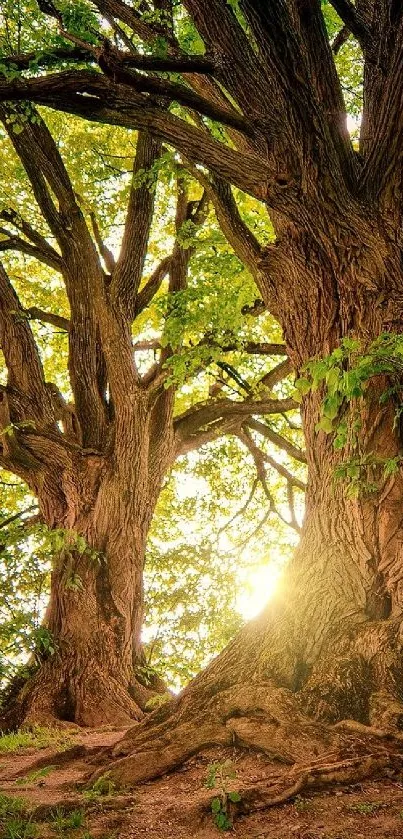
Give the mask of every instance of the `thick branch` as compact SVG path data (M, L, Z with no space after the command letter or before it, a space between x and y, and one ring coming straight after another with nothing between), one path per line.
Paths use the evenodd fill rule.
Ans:
M22 162L31 184L36 201L53 234L57 238L60 232L60 216L50 192L44 174L41 170L40 162L45 152L39 143L39 150L36 143L30 136L29 126L24 121L22 125L23 130L19 132L12 130L13 123L9 124L9 118L15 115L15 111L2 104L0 108L0 117L8 133L17 154ZM35 156L38 150L38 158Z
M131 189L121 250L115 269L112 275L111 290L111 299L126 313L129 320L133 320L136 310L136 296L141 280L153 216L155 191L153 182L148 181L152 175L152 168L161 155L161 141L155 139L147 133L141 132L138 137Z
M99 65L106 75L115 81L133 88L137 91L156 95L178 103L195 111L200 114L237 130L248 135L253 135L254 131L252 124L239 113L229 108L220 107L210 100L203 97L185 85L155 76L150 76L127 69L127 61L123 64L117 51L113 51L109 46L108 50L104 49L99 58Z
M297 446L272 429L266 424L255 419L251 418L247 423L250 428L256 431L296 460L302 463L306 463L306 454Z
M132 67L136 69L160 72L172 72L182 74L192 73L203 74L213 74L215 69L214 61L205 56L200 55L171 57L158 57L141 53L134 53L131 49L130 53L117 51L120 61L127 67ZM74 47L65 47L53 48L51 52L33 52L21 54L13 54L1 58L1 63L6 67L22 71L31 69L32 67L45 69L54 67L60 64L86 62L95 63L93 52L81 47Z
M162 282L169 272L172 256L167 256L159 264L143 287L138 293L136 298L134 316L137 317L149 304L161 286Z
M220 437L231 433L236 434L239 429L241 419L237 416L231 418L218 420L214 423L208 431L202 431L192 434L188 437L183 438L177 435L176 437L175 458L188 453L198 450L203 446L215 441Z
M91 223L94 237L98 250L104 262L106 268L109 273L112 274L116 266L115 258L112 252L106 245L102 237L101 233L95 213L92 211L90 214Z
M263 253L263 249L254 235L243 220L240 214L229 183L217 177L210 179L195 167L190 165L190 170L203 186L214 207L219 224L224 234L238 257L249 269L258 285L260 277L259 266Z
M36 344L29 323L16 293L11 284L3 265L0 262L0 345L3 351L8 372L8 387L28 397L33 411L33 416L25 419L41 420L51 415L51 408L46 388L42 366Z
M281 362L261 378L259 382L257 382L256 387L262 386L270 390L277 384L289 375L292 370L292 365L288 358Z
M20 216L18 212L11 208L0 211L0 218L12 224L18 230L42 252L54 264L51 266L60 270L61 266L61 258L59 253L50 245L45 236L40 233L28 222Z
M176 433L184 438L204 429L218 420L238 417L240 419L245 416L279 414L295 409L297 405L293 399L277 399L236 401L229 399L221 399L196 405L176 418L175 425Z
M368 47L371 43L371 32L359 15L351 0L330 0L331 4L341 19L363 48Z
M84 445L100 448L105 435L106 407L105 391L106 387L104 363L99 334L98 318L95 309L95 302L103 292L104 278L96 249L75 196L74 190L59 150L41 115L31 107L26 120L26 103L21 109L21 115L25 116L19 132L10 131L10 138L30 180L39 207L58 241L62 253L61 264L71 311L71 321L69 333L69 370L78 422L82 432Z
M283 204L286 191L277 189L277 169L267 161L251 154L240 154L210 137L183 120L163 111L152 99L125 86L119 85L97 73L66 71L30 80L0 80L0 101L11 100L24 100L34 101L52 108L79 115L93 121L146 130L172 145L194 162L204 165L220 177L230 181L245 191L274 204Z
M0 238L0 252L13 251L19 252L32 257L58 271L61 271L62 261L60 256L51 248L41 248L34 245L4 228L0 227L0 236L9 238Z
M149 42L157 35L161 35L169 41L175 40L170 37L170 31L158 21L151 22L144 20L144 15L140 12L136 10L135 6L129 6L128 3L117 0L94 0L94 4L103 15L108 18L116 18L131 28L135 34L139 36L143 41Z
M25 310L24 310L31 320L37 320L43 323L49 324L62 331L69 332L70 326L70 321L62 316L45 311L37 307L31 307Z

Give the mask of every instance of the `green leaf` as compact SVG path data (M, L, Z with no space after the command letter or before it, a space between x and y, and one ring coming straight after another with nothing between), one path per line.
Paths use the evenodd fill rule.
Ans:
M228 795L229 800L234 803L239 803L241 800L241 796L238 792L234 791L235 792L229 792Z
M401 458L397 456L397 457L386 460L384 467L384 478L388 477L396 473L399 469L401 465Z
M326 397L323 404L323 413L325 418L332 420L336 418L338 414L341 402L341 398L335 394Z
M317 431L323 431L326 433L331 433L333 430L333 424L332 420L328 417L325 416L321 418L321 420L316 424L315 429Z
M301 377L296 380L295 385L296 390L302 395L304 395L309 392L311 388L312 382L306 378L302 377Z
M213 814L218 814L221 810L222 804L220 798L216 797L212 799L211 806L211 810Z

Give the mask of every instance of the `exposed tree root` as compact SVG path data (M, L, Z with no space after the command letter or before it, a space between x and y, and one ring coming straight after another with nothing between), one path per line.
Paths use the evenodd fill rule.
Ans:
M176 698L130 729L112 751L113 761L106 766L114 782L126 785L136 785L173 771L193 756L215 746L254 750L266 756L271 764L281 764L284 771L275 778L253 790L241 790L242 803L238 809L269 807L288 799L304 788L341 783L353 783L384 771L393 772L403 764L403 698L401 689L400 620L359 623L332 637L323 647L313 667L302 666L294 655L299 679L285 677L293 657L291 644L286 645L282 639L284 654L281 660L278 644L280 625L284 636L284 613L277 613L276 625L264 628L264 619L245 629L226 650ZM282 669L280 677L262 678L263 671L271 675L280 660Z
M286 802L304 790L311 789L317 789L338 784L354 784L375 776L380 776L386 772L400 772L403 765L403 754L396 754L386 753L381 755L371 754L327 764L322 761L309 767L300 766L295 768L292 773L280 779L283 790L277 793L276 789L279 785L279 779L245 789L240 789L241 800L237 806L237 812L242 815L269 808Z

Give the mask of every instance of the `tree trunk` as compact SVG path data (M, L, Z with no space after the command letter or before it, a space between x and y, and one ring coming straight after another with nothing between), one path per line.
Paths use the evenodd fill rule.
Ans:
M308 484L305 521L300 543L277 592L261 616L246 626L222 653L183 692L176 701L127 733L114 755L120 759L110 766L116 779L134 783L168 771L193 754L215 743L256 748L285 763L305 762L329 750L346 747L346 725L366 726L369 739L373 732L395 732L403 727L403 670L402 645L403 569L401 560L403 479L400 473L383 480L382 469L374 466L362 477L378 488L370 492L364 483L358 497L349 497L344 481L335 481L334 469L347 454L334 450L332 436L314 430L320 417L321 394L311 393L304 399L303 414L308 462ZM373 338L386 327L370 294L354 308L356 301L342 299L343 279L339 285L339 296L329 289L335 278L327 281L323 265L313 264L312 251L308 271L316 276L316 283L304 284L304 276L294 270L302 261L293 260L291 273L288 259L282 269L287 275L283 304L283 323L290 354L297 369L314 353L319 356L332 350L343 335L352 334ZM360 453L394 457L402 448L394 424L394 405L380 405L379 396L386 384L378 380L360 405ZM302 288L309 288L317 300L306 298L302 306ZM301 308L295 305L298 291Z
M157 678L150 680L144 670L141 637L143 614L143 574L146 540L159 489L159 481L132 462L132 469L121 468L101 457L80 454L63 470L52 470L41 480L42 488L36 487L45 522L55 531L56 546L51 579L51 595L41 632L42 641L35 656L39 668L10 705L3 718L2 725L45 724L58 719L89 727L107 724L125 726L142 717L147 702L155 693L166 689ZM147 445L144 439L140 461L144 467Z

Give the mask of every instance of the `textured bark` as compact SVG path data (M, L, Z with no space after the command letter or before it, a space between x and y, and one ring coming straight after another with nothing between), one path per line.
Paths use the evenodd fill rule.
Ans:
M334 489L330 448L325 440L316 448L315 480L310 484L307 516L300 545L277 593L260 617L248 624L218 658L190 684L176 701L130 732L115 750L116 762L109 767L119 781L135 783L169 771L194 754L215 744L257 749L279 763L294 764L294 770L331 752L342 760L353 746L347 730L352 720L356 722L364 755L376 752L371 732L394 735L403 729L402 588L401 553L402 529L401 503L402 491L401 477L389 481L378 494L362 499L346 499L341 487ZM377 430L387 437L391 452L395 443L388 416Z
M39 671L27 683L6 712L5 719L8 724L29 723L46 723L58 719L89 726L104 724L123 725L141 717L148 699L163 686L158 680L149 685L142 674L141 630L143 618L143 570L147 533L159 490L160 475L151 475L144 462L132 463L131 480L121 476L113 463L98 455L76 456L65 462L59 472L37 475L40 486L36 485L41 511L49 527L61 529L62 546L54 556L51 580L51 595L43 625L51 633L53 652L38 652ZM147 427L139 444L139 452L147 452Z

